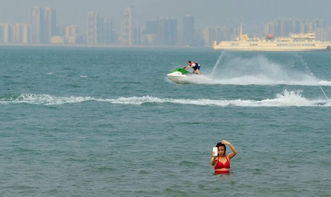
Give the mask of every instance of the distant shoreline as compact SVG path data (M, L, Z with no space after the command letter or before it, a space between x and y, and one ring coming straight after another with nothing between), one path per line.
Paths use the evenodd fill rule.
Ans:
M170 48L179 49L200 49L198 48L205 49L213 49L210 47L206 47L198 46L200 47L182 46L161 46L141 45L98 45L78 44L8 44L0 43L0 47L59 47L78 48L167 48L172 49Z

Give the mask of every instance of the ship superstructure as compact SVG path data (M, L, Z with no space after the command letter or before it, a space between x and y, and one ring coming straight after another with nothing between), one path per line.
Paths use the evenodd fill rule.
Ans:
M250 38L248 35L243 33L241 27L239 37L234 41L222 41L218 43L215 41L212 47L216 50L221 50L244 51L303 51L326 50L330 50L331 46L331 42L319 41L315 39L315 33L310 33L292 34L288 37L275 37L269 33L265 38L258 37L254 37Z

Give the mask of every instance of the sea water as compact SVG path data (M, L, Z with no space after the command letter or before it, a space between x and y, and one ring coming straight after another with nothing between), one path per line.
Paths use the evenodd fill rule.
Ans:
M200 196L331 196L331 100L326 96L331 96L331 52L274 53L240 52L221 52L208 49L152 49L52 48L31 48L1 47L0 52L0 185L1 196ZM210 160L212 148L221 138L230 141L238 151L238 155L231 160L231 175L214 176ZM199 62L205 79L195 81L191 84L175 84L166 79L166 74L172 69L184 66L188 59Z

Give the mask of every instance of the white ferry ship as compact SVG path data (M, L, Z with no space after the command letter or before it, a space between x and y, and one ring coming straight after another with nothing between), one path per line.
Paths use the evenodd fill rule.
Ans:
M328 42L315 40L315 33L292 34L288 37L274 37L273 35L269 34L264 38L257 37L251 38L246 34L242 34L242 28L241 28L239 36L235 41L222 41L218 43L214 41L213 49L218 50L241 51L304 51L327 50L331 50L331 42Z

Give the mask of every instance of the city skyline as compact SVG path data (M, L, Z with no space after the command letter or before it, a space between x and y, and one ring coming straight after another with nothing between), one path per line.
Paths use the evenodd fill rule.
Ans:
M12 0L0 0L1 5L0 10L0 23L25 23L29 22L28 16L29 12L26 8L39 7L50 7L58 11L58 25L63 25L76 24L82 27L85 23L87 11L94 11L108 17L112 18L115 26L120 25L120 21L123 19L122 10L128 7L133 6L136 12L137 22L144 23L152 18L164 18L169 17L178 18L187 15L191 15L197 18L196 23L197 26L219 25L227 25L235 23L244 23L251 26L261 24L276 18L305 18L307 19L318 18L325 21L331 21L328 8L331 6L331 2L324 0L320 0L310 1L303 3L299 0L293 0L289 1L283 0L274 1L254 0L247 1L243 0L230 1L222 0L208 0L203 2L198 1L193 3L189 0L182 0L178 1L172 0L165 1L159 0L120 0L122 1L108 0L83 1L71 0L67 1L63 0L30 0L26 1Z
M302 33L315 32L318 39L327 40L331 40L331 26L324 21L316 18L312 19L298 18L273 18L256 26L251 24L239 23L233 23L229 25L197 25L201 19L192 15L184 14L178 17L160 17L150 18L142 23L135 7L131 6L121 10L121 20L117 21L117 26L115 20L108 15L104 15L97 11L93 10L86 12L83 18L84 22L82 25L71 23L64 25L60 25L62 13L51 7L42 7L34 6L29 9L29 20L25 23L14 22L12 23L0 22L0 43L5 44L64 44L110 45L133 46L179 46L184 47L201 46L210 47L214 41L229 40L233 40L238 36L240 24L246 25L245 29L245 33L253 33L253 36L261 36L267 34L272 34L276 36L286 36L292 33Z

